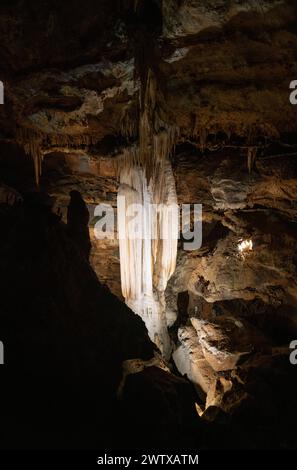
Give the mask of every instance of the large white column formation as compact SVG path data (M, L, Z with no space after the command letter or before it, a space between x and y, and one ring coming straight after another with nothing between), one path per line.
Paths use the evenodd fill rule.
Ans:
M179 132L176 126L168 125L160 116L164 116L157 99L164 100L158 87L155 75L151 69L147 67L145 78L140 81L140 93L139 140L138 145L124 151L122 158L119 162L118 221L122 291L126 302L133 311L141 316L146 324L151 340L156 343L165 358L169 358L171 353L170 339L168 334L166 317L165 290L169 279L175 269L177 250L178 227L179 223L175 183L169 157L174 147ZM137 215L133 214L133 204L141 205L142 209ZM134 235L137 228L137 236Z
M174 178L169 160L164 160L148 185L145 169L138 165L129 165L121 169L118 196L118 225L122 292L128 306L143 319L147 327L151 340L155 342L165 358L169 358L171 351L170 340L167 328L165 298L164 294L167 283L175 268L177 249L178 225L178 212Z

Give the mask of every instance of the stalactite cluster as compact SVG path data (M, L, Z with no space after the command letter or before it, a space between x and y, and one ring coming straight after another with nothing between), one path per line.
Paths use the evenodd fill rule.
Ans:
M43 137L42 133L38 133L38 132L23 128L18 130L16 138L17 142L24 148L25 153L31 157L33 161L34 165L35 177L36 184L39 185L39 181L41 173L43 155L41 150L41 146Z
M98 137L94 135L83 134L77 135L55 134L46 134L42 132L27 128L18 128L16 135L16 141L24 150L26 154L32 158L34 164L35 180L38 187L42 170L42 162L45 153L48 153L46 149L50 148L52 152L55 147L62 148L64 147L69 148L94 145L98 143Z
M118 204L118 227L120 235L120 256L122 292L127 304L142 317L146 324L151 338L158 346L165 357L169 357L171 351L166 319L166 307L164 293L169 279L175 269L177 249L177 233L178 225L177 202L174 178L169 157L179 136L179 130L176 126L168 124L160 116L165 115L160 104L163 100L162 94L158 86L156 75L149 65L148 61L150 54L146 56L144 52L144 44L140 44L138 61L140 81L139 106L139 127L138 131L139 143L125 150L118 160L118 172L120 184L118 194L118 202L123 195L128 206L124 208ZM139 222L140 230L139 238L131 237L131 215L126 210L132 204L141 204L143 208ZM132 128L129 121L125 128L131 134Z
M121 276L122 292L127 304L145 320L151 339L159 346L165 357L170 355L170 343L167 330L164 293L169 279L175 269L177 246L177 238L178 216L175 183L170 163L166 161L163 165L163 173L159 179L151 180L148 185L144 170L139 166L123 168L120 177L120 184L118 194L118 222L121 270ZM134 213L129 211L133 204L141 205L142 211L137 217L136 224L132 223ZM123 196L125 200L125 207L121 207L120 200ZM137 237L133 231L137 227Z

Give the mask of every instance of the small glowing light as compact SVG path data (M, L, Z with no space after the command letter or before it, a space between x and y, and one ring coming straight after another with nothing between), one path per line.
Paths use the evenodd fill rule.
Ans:
M251 239L247 240L245 240L241 241L238 245L238 251L243 254L244 253L250 251L252 251L253 247L253 243Z

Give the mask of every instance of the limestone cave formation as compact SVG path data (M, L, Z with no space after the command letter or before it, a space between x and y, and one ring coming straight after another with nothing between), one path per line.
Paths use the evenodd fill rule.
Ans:
M0 375L0 449L287 449L297 449L296 419L297 370L295 350L297 346L297 112L297 6L294 0L70 0L1 0L0 5L0 78L3 88L3 102L0 106L0 339L4 354ZM136 225L142 236L131 238L131 213L126 210L133 205L143 208ZM109 212L114 230L98 237L98 228ZM200 220L179 210L200 204ZM202 242L192 246L188 236L200 229Z

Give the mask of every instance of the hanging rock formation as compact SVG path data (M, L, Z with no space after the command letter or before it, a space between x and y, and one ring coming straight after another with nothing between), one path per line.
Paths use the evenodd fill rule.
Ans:
M171 398L167 410L171 417L182 409L177 402L189 389L175 399L173 391L185 385L168 374L167 366L193 383L199 427L202 419L212 423L201 432L207 448L254 447L283 448L296 446L296 370L289 360L289 343L297 337L296 227L297 217L297 133L296 106L290 103L290 82L297 79L296 3L289 0L280 1L112 0L94 0L53 2L23 1L0 2L1 77L4 84L5 105L0 107L0 211L12 225L18 220L19 233L13 229L14 239L1 238L6 277L3 291L7 302L14 301L5 320L17 318L20 345L23 352L22 334L32 339L31 357L36 361L35 350L49 344L51 339L36 344L35 325L44 322L47 331L54 331L61 351L66 354L61 376L71 363L71 374L77 378L76 364L82 353L75 341L77 332L85 349L84 357L95 358L89 372L98 369L101 383L110 379L114 385L109 388L115 394L122 383L122 399L129 405L124 413L128 420L131 408L138 427L143 412L154 429L145 405L147 387L155 397L166 388ZM151 243L113 239L95 239L96 205L108 203L126 228L126 217L117 207L118 194L134 202L166 203L158 220L144 216L140 224L146 233L171 226L166 204L176 200L178 204L201 203L203 207L203 244L198 250L185 251L181 242L164 243L159 236ZM102 290L89 266L68 245L69 237L59 225L67 222L69 191L80 191L90 214L89 226L91 245L90 262L101 282L106 284L119 300ZM27 216L15 212L28 192L36 191L36 183L56 200L53 212L61 211L62 220L44 225L33 224L25 238L21 228ZM144 319L151 336L169 360L166 365L152 350L142 319L120 301L124 300ZM68 326L71 333L72 354L64 346ZM31 198L30 221L34 222L31 210L44 220ZM104 361L109 350L115 351L116 360ZM30 247L30 256L38 266L28 263L25 247ZM97 406L96 395L101 385L95 386L91 402ZM141 389L142 405L132 407ZM50 247L51 258L44 254L42 243ZM189 298L181 309L180 295ZM22 315L25 304L30 320ZM119 352L131 345L129 354ZM61 261L62 269L55 264L55 258ZM47 230L55 237L50 242ZM155 372L156 361L162 369ZM116 377L108 371L114 367Z

